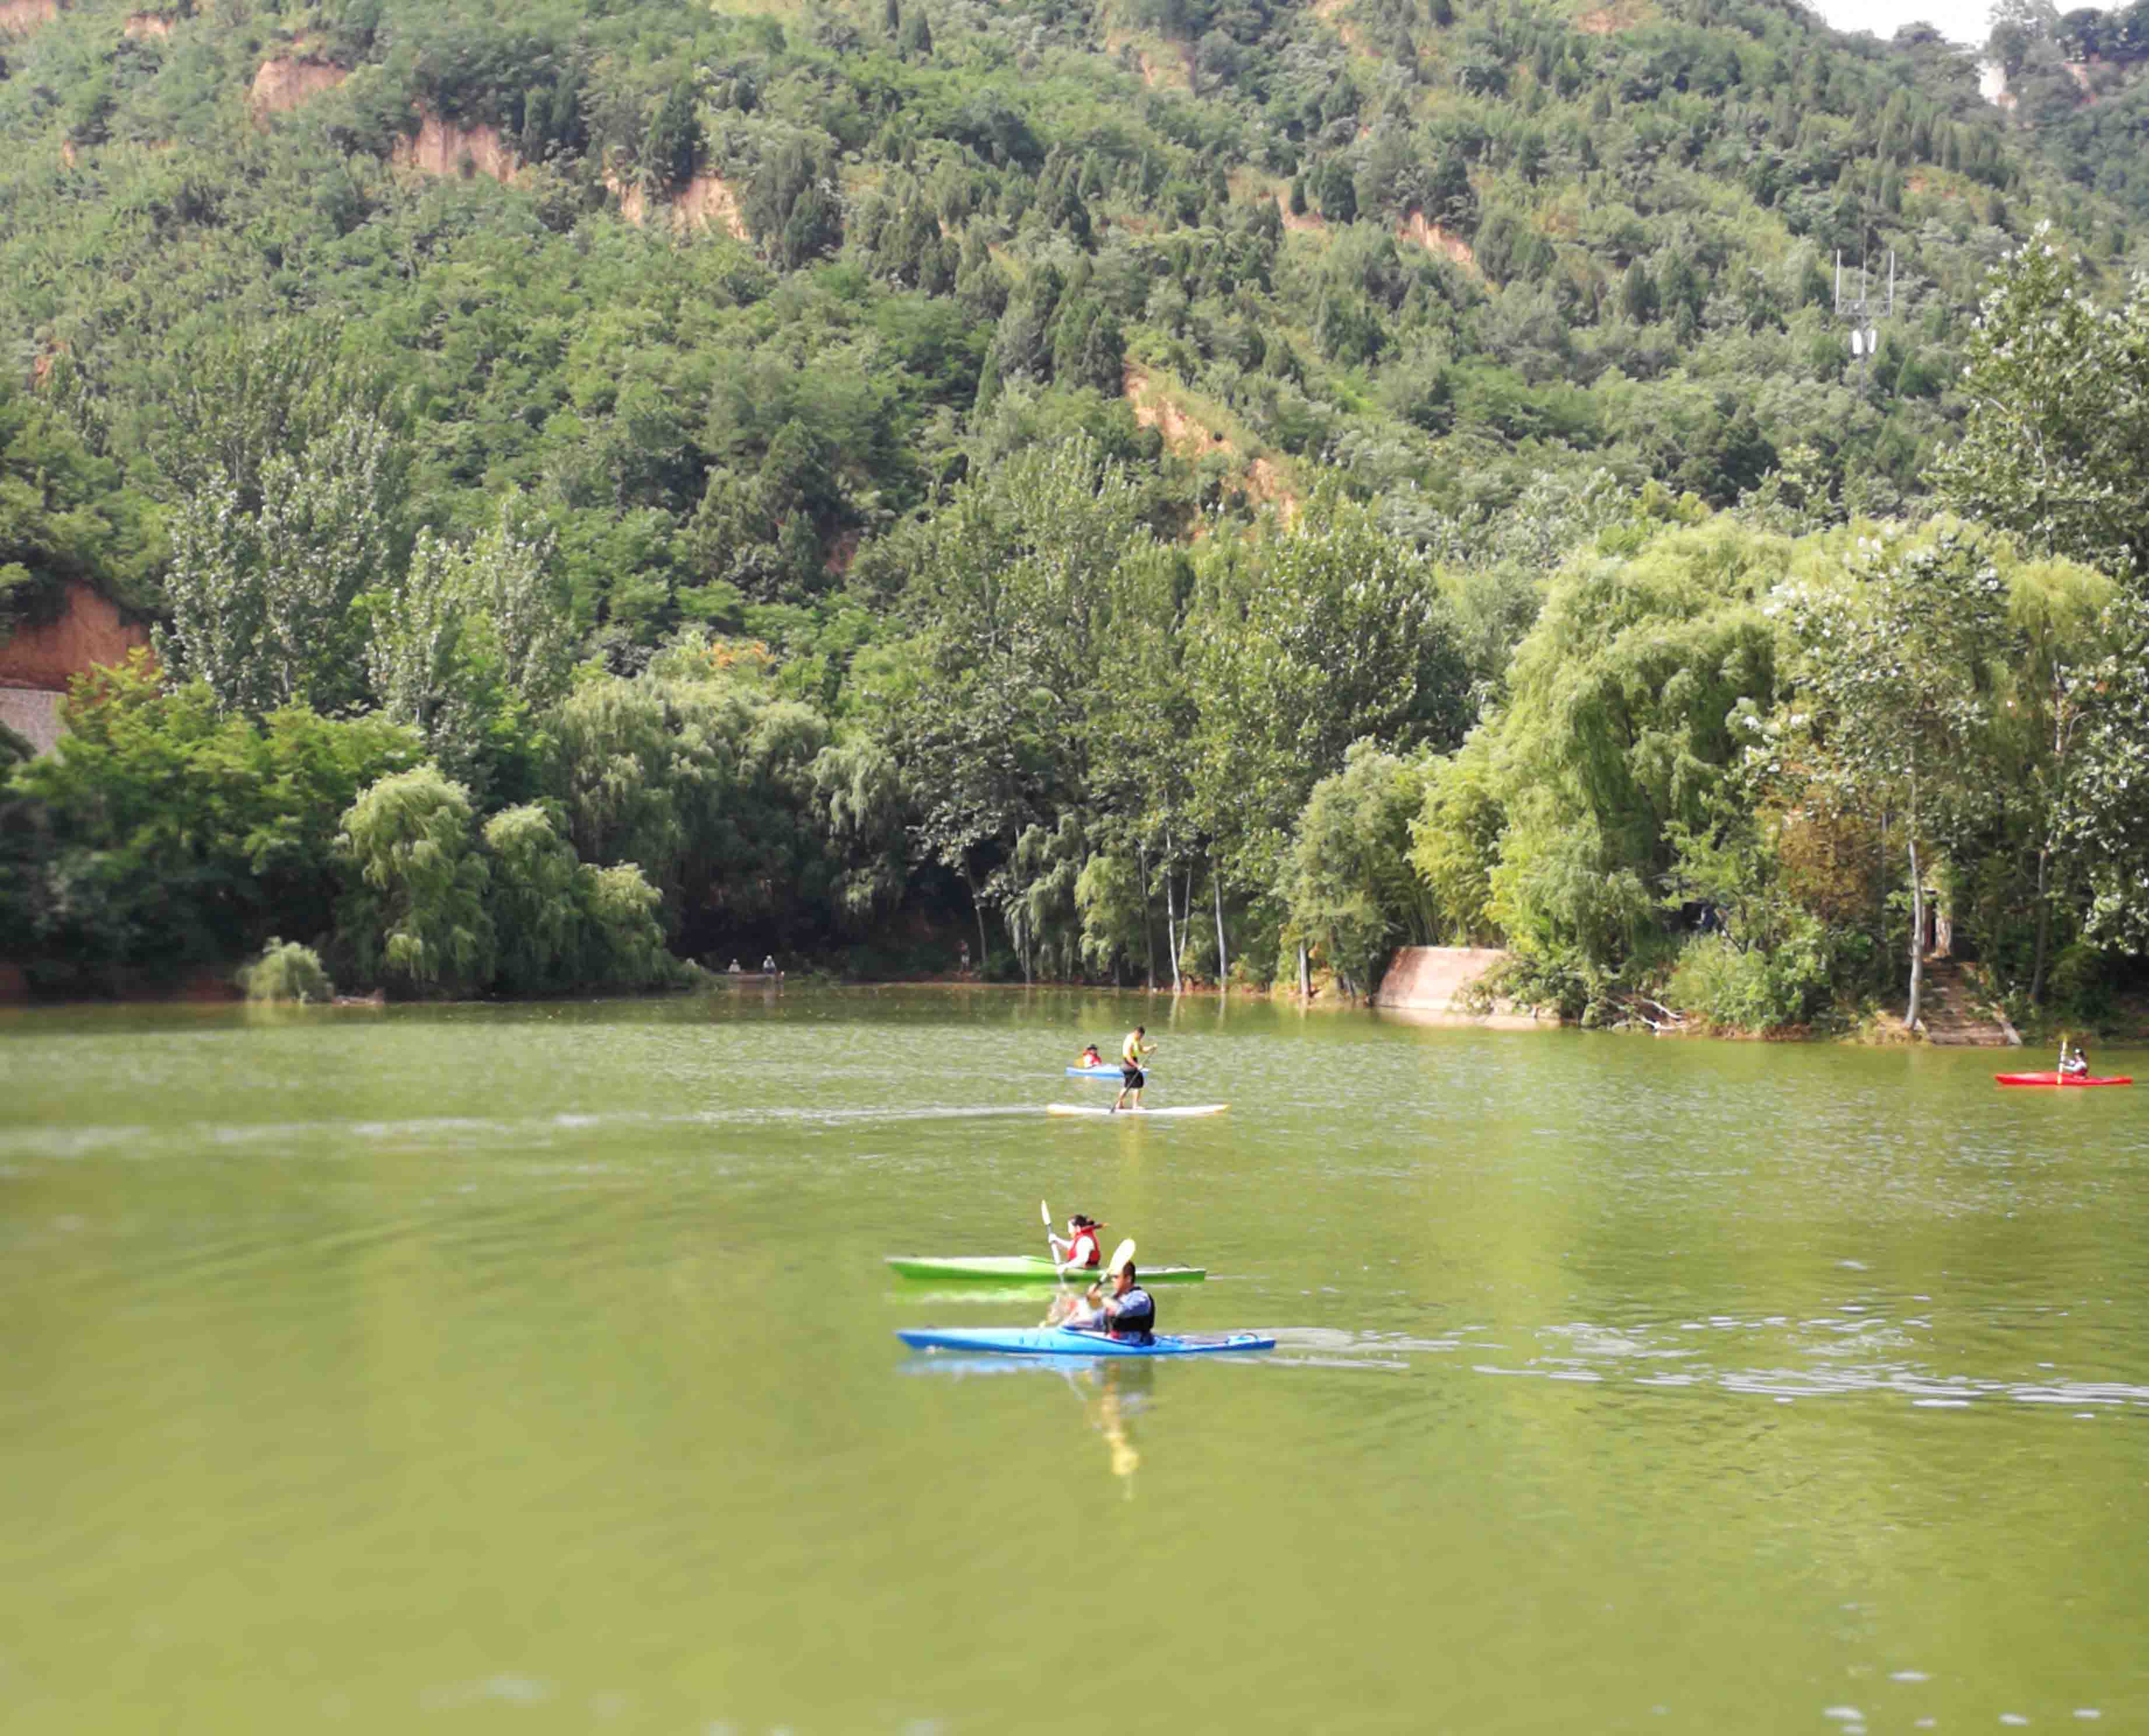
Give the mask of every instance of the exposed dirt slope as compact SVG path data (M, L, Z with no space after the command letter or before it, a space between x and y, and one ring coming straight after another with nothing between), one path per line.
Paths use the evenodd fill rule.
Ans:
M350 76L346 69L329 63L307 58L279 57L264 61L258 70L249 91L249 104L256 117L293 109L314 96L340 84Z

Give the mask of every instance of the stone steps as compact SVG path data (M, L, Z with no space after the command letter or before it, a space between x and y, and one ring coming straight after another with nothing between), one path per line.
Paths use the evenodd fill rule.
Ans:
M1926 960L1924 968L1924 988L1920 1022L1927 1041L1939 1046L2009 1047L2019 1046L2019 1040L2008 1026L1975 1011L1970 986L1960 964L1941 960Z

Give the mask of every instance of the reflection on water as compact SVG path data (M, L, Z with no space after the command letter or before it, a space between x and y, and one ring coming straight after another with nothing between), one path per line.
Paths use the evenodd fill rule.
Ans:
M1006 1731L1064 1722L1036 1684L1095 1563L1130 1568L1166 1646L1115 1648L1111 1687L1140 1728L1719 1733L2149 1724L2149 1628L2136 1531L2149 1465L2149 1099L2000 1092L1979 1056L1421 1030L1256 1006L1140 1005L1169 1058L1157 1101L1231 1101L1231 1117L1119 1125L1045 1119L1070 1043L1126 1023L1130 1002L1091 996L789 991L773 997L254 1020L192 1009L0 1018L0 1730L239 1732L499 1723L541 1730ZM1115 1228L1212 1272L1160 1298L1173 1329L1271 1331L1266 1357L1061 1363L903 1352L889 1332L946 1313L982 1325L1034 1325L1051 1297L1038 1287L890 1284L884 1254L1029 1250L1039 1197L1081 1198Z
M1089 1427L1104 1440L1110 1475L1123 1481L1125 1498L1133 1499L1135 1475L1143 1463L1131 1426L1155 1394L1158 1364L1127 1357L1019 1357L938 1350L910 1355L903 1363L903 1373L956 1379L999 1377L1055 1381L1064 1384L1080 1401Z

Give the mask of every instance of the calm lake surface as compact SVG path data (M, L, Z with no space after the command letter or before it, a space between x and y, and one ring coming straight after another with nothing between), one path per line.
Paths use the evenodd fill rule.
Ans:
M2149 1091L2002 1091L1990 1076L2021 1056L1416 1029L1357 1016L1064 993L740 991L690 1001L272 1014L217 1008L9 1014L0 1029L0 1729L45 1732L378 1730L959 1733L1054 1729L1691 1733L2149 1728ZM918 1355L891 1336L899 1324L1034 1324L1044 1296L896 1281L881 1257L1041 1250L1040 1197L1213 1278L1157 1292L1166 1329L1269 1328L1281 1347L1261 1357L1074 1368ZM1231 1101L1222 1118L1141 1123L1045 1118L1044 1103L1110 1096L1059 1071L1086 1038L1109 1047L1139 1017L1160 1044L1151 1102ZM2097 1052L2098 1071L2149 1074L2149 1056Z

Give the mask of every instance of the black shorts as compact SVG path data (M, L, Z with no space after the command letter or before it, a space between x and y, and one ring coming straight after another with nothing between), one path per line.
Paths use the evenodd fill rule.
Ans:
M1145 1086L1145 1076L1140 1068L1130 1066L1123 1067L1122 1073L1123 1090L1140 1090Z

